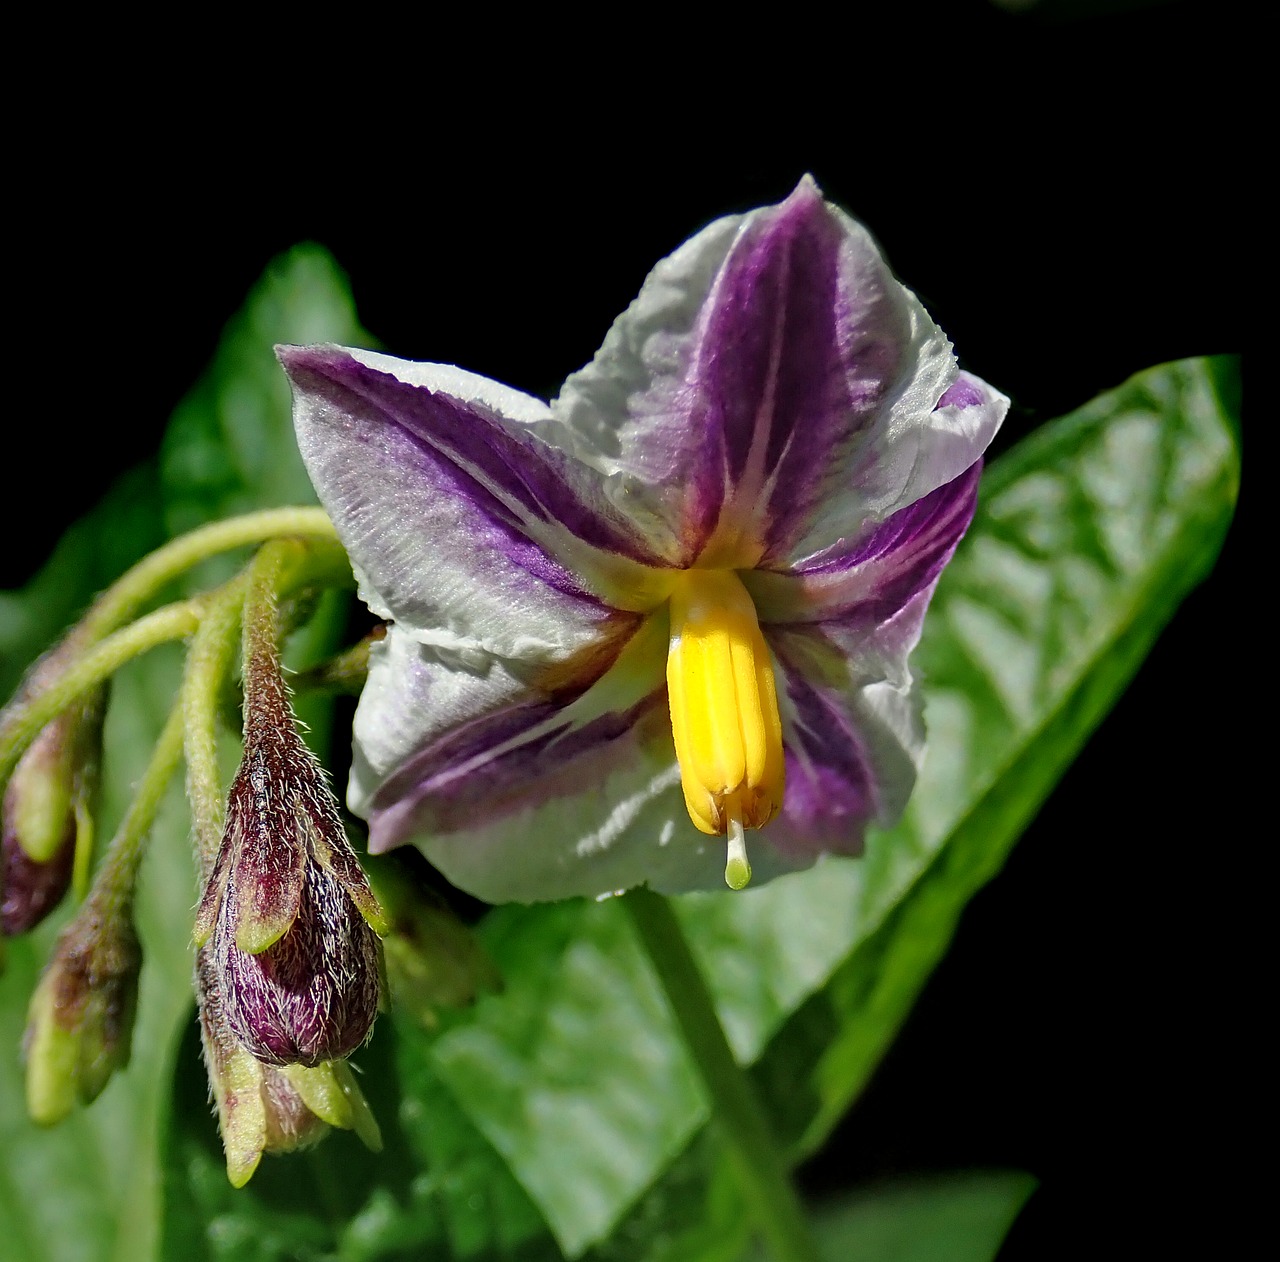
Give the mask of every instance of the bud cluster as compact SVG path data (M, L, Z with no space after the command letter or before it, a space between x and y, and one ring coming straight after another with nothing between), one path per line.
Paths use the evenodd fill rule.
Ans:
M195 921L195 987L206 1067L219 1114L230 1180L241 1187L264 1154L307 1147L333 1127L352 1128L371 1149L381 1147L378 1127L345 1059L368 1039L385 991L381 941L390 924L357 859L324 772L300 735L280 666L281 601L293 619L316 587L350 583L350 567L322 513L301 509L270 512L203 529L152 554L100 596L81 622L30 671L19 694L0 713L0 941L36 927L72 887L92 883L86 899L60 935L32 996L24 1047L28 1110L34 1121L50 1125L96 1097L129 1060L142 954L132 919L134 892L146 844L168 784L186 757L198 863L205 885ZM94 865L92 843L107 686L114 670L152 646L191 636L184 683L112 840ZM205 554L255 540L264 544L246 570L217 590L141 613L157 591ZM243 631L244 753L223 806L217 752L223 693ZM367 649L322 672L321 686L350 682L363 671Z

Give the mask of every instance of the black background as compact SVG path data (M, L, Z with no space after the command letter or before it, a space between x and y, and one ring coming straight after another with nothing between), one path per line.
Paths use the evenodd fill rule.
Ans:
M281 32L210 30L210 49L174 45L154 60L102 58L84 76L63 65L14 139L10 294L17 330L10 347L9 492L0 504L4 586L21 583L113 475L151 454L168 413L207 361L220 329L272 254L306 238L327 244L350 274L363 322L394 354L456 363L546 397L587 358L655 261L713 216L781 199L805 170L877 235L897 273L919 293L970 369L1002 387L1015 401L1000 447L1148 365L1182 356L1243 350L1243 278L1257 263L1241 223L1246 35L1229 4L1055 5L1015 15L975 0L820 16L799 6L751 21L738 11L597 13L598 29L480 12L465 38L435 25L389 29L371 12ZM1250 888L1257 844L1241 826L1248 775L1242 698L1259 694L1247 633L1241 516L1213 577L1188 601L1128 692L993 882L967 910L956 942L866 1095L804 1178L816 1194L879 1177L979 1166L1030 1169L1042 1183L1000 1257L1231 1254L1239 1153L1231 1126L1254 1109L1241 971L1251 952L1240 892Z

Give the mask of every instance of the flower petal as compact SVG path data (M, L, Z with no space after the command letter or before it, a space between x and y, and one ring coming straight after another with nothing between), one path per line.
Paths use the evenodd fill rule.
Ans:
M982 464L980 460L956 478L880 522L870 521L852 541L842 541L787 571L761 569L742 576L763 624L815 623L837 620L847 625L870 627L891 619L920 592L931 589L972 520Z
M761 615L761 624L781 675L779 695L787 762L787 783L783 814L771 825L773 845L795 859L827 850L859 854L867 824L891 825L900 815L912 790L924 748L922 702L907 666L937 580L974 515L981 460L958 477L878 524L869 525L851 545L832 548L789 574L759 571L743 577Z
M867 824L892 825L905 807L925 749L920 694L912 688L907 658L917 639L932 590L932 582L889 621L872 628L838 623L768 628L766 634L780 672L779 702L783 722L787 781L783 813L769 825L769 842L793 863L810 862L824 851L860 854Z
M361 695L354 723L354 752L347 804L354 813L367 818L374 798L393 774L420 754L468 725L482 722L532 698L545 703L558 700L561 705L585 691L614 663L640 621L635 615L615 613L599 626L590 644L560 661L535 665L499 658L486 658L480 663L436 645L425 644L393 623L384 639L371 647L368 679Z
M538 401L460 370L438 365L408 364L369 352L330 347L284 348L278 351L294 387L298 443L314 485L348 550L370 607L422 641L480 661L491 653L535 663L571 654L596 638L612 607L637 601L646 608L661 597L651 591L659 558L601 495L599 473L546 446L530 426L548 412Z
M958 379L950 346L911 292L897 283L865 228L826 203L807 177L783 204L714 223L655 268L634 304L617 320L592 364L570 378L552 408L566 434L554 439L609 471L623 473L631 503L642 502L679 548L679 561L749 567L761 559L777 564L824 549L957 476L977 459L1003 413L1000 396L973 378L974 389L936 406Z
M580 895L599 896L644 883L666 892L723 888L724 842L696 831L682 799L663 679L667 641L666 618L659 614L643 623L599 677L552 695L523 686L495 662L484 675L457 671L434 659L432 649L393 634L377 659L356 718L357 755L351 809L370 818L373 851L414 841L452 883L487 901L540 901ZM387 696L406 682L412 693L400 696L400 710L438 716L413 753L396 759L381 723ZM811 861L811 854L795 859L761 853L757 869L760 880ZM389 756L395 773L381 781L371 759L383 764Z

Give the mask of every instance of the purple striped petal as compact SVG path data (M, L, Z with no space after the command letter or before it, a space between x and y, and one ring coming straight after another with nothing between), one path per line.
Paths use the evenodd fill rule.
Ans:
M859 854L868 824L890 825L901 815L914 784L925 742L919 693L913 689L906 659L917 641L932 584L903 607L892 621L869 629L830 623L813 626L772 627L765 630L780 675L779 698L784 730L787 777L783 812L767 828L769 843L792 862L812 861L822 852Z
M737 218L719 220L654 269L637 300L618 320L593 363L570 379L552 409L565 430L560 442L635 483L632 496L679 546L679 561L747 568L760 561L778 565L829 547L959 475L978 458L1003 414L1000 396L972 378L973 389L945 397L958 378L950 346L912 294L895 280L866 230L826 202L807 178L784 203Z
M488 901L541 901L573 896L597 896L643 884L668 892L724 888L725 842L698 832L690 821L680 788L665 687L667 621L661 614L644 622L604 668L552 691L523 686L495 663L485 674L452 670L424 646L393 634L377 658L356 719L357 752L351 792L351 808L371 821L371 849L381 851L412 841L456 885ZM401 711L419 715L423 736L411 751L395 757L382 722L387 696L401 687ZM753 865L760 880L812 862L813 854L782 854L762 844L753 848Z
M537 901L577 895L597 895L643 882L665 858L667 867L703 869L721 879L711 851L690 823L681 797L665 697L666 619L658 615L614 643L611 657L598 657L557 688L528 687L495 662L485 673L458 672L436 659L431 648L401 639L379 655L356 717L357 770L353 780L353 808L370 819L372 849L378 852L413 840L453 883L488 901ZM377 719L385 695L406 682L423 733L412 752L391 760L393 773L380 779L369 758L387 759L387 738Z
M886 404L876 422L852 452L844 473L850 480L845 495L833 484L806 529L784 552L771 554L765 564L779 568L804 568L810 558L840 549L864 532L866 523L883 521L957 479L978 462L1007 414L1009 400L982 380L961 371L935 397L937 403L924 405L928 393L938 389L937 372L919 371L907 389Z
M787 781L783 813L770 827L770 843L795 860L827 851L859 854L867 824L891 825L905 808L923 752L922 703L907 666L937 580L973 516L981 463L878 525L869 525L851 545L830 549L789 574L759 572L745 576L781 676L779 692L786 753Z
M853 540L839 543L786 571L759 570L743 576L763 624L814 623L836 620L850 626L872 627L894 619L899 611L923 591L930 590L968 527L974 513L981 466L980 460L957 478L897 512L881 523L869 522Z
M485 380L445 366L407 364L368 352L318 347L279 349L293 386L299 445L310 476L351 557L369 606L420 638L463 653L500 655L527 661L552 660L592 644L614 607L648 607L659 599L650 590L659 561L636 530L602 498L600 473L547 446L532 428L549 414L544 404Z

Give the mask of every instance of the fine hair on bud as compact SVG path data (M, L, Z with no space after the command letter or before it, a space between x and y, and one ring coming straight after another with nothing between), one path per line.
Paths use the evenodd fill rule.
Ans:
M129 1063L142 953L127 908L113 907L103 915L91 901L61 935L31 999L25 1045L28 1112L39 1124L53 1124L67 1115L76 1102L88 1104L100 1094L114 1072Z
M229 795L225 833L199 919L212 918L212 951L226 1023L245 1048L265 1064L312 1066L349 1055L367 1039L376 1016L380 994L379 941L366 916L378 923L381 913L346 837L336 803L321 770L289 720L253 732Z

